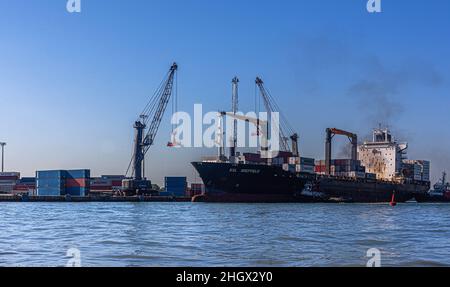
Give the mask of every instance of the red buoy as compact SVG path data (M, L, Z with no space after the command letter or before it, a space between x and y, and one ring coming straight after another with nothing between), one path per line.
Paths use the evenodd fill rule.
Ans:
M395 200L395 192L393 192L392 198L390 203L390 207L391 206L393 207L397 205L396 201Z

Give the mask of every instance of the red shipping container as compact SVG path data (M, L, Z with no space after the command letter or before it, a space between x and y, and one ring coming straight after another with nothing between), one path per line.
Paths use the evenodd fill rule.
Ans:
M19 177L15 176L0 176L0 180L19 180Z
M70 178L65 180L66 186L67 188L76 187L89 187L89 184L88 179L84 178L80 179L76 179Z
M122 185L122 181L120 180L113 180L112 182L112 186L115 187L121 187Z

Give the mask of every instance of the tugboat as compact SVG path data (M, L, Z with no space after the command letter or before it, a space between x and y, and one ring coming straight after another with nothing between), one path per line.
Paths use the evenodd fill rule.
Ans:
M446 176L448 175L444 171L442 177L440 181L434 185L434 189L429 192L425 194L417 194L415 197L416 201L420 203L425 202L450 202L450 183L446 181Z

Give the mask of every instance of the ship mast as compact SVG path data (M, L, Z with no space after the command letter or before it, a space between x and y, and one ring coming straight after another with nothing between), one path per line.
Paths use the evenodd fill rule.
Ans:
M238 111L238 87L239 79L235 76L232 80L232 112L235 116L236 115ZM233 121L233 132L232 141L230 149L230 160L234 160L232 159L236 156L237 138L237 121L235 118Z

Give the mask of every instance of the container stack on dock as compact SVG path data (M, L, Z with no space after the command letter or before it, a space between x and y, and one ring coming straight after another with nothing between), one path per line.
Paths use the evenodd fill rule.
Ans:
M12 192L17 182L20 178L20 173L18 172L1 172L0 175L0 193L7 194Z
M65 195L65 180L66 176L65 171L61 170L56 170L52 171L36 171L36 176L37 196L58 196Z
M85 196L89 194L90 186L89 182L90 176L90 170L55 170L51 171L36 171L36 178L37 196L63 196L67 195L76 196Z
M65 191L66 195L77 196L88 196L90 189L90 170L67 170L66 173L66 182Z
M102 175L101 177L97 178L91 178L90 185L90 191L94 193L107 193L120 192L122 189L122 180L126 178L125 176L121 175Z
M180 197L184 197L186 196L187 186L187 178L185 177L166 177L165 180L165 192L161 193L161 195L171 196Z
M26 193L30 195L34 195L36 188L36 178L32 177L24 177L17 181L17 183L14 188L13 193L16 194L21 194Z

